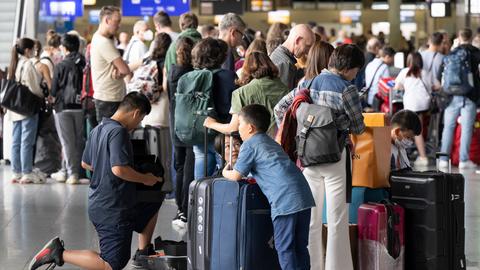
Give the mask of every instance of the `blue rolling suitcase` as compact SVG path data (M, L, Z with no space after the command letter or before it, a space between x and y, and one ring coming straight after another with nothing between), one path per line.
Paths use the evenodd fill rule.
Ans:
M270 204L257 184L245 181L231 181L224 178L205 178L191 183L189 190L188 228L187 237L188 269L193 270L280 270L277 254L273 242L273 226L271 218Z

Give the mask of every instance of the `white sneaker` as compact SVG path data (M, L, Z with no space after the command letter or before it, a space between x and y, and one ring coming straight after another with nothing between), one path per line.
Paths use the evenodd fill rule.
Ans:
M59 172L53 173L49 176L56 181L61 183L65 182L67 177L65 172L61 171L57 171Z
M429 161L427 157L421 157L419 156L414 163L414 166L417 167L427 167L429 163Z
M73 185L80 184L80 182L77 176L75 175L71 175L71 177L70 175L66 181L66 184Z
M459 169L476 169L477 167L477 165L473 162L470 160L468 160L464 162L460 162L459 167Z
M439 166L438 164L439 168L437 169L448 169L449 165L449 162L444 160L440 160L439 162Z
M20 180L20 184L44 184L45 182L38 176L34 173L33 172L28 174L23 175L21 179Z
M11 179L11 183L19 183L22 177L22 174L20 173L13 173Z

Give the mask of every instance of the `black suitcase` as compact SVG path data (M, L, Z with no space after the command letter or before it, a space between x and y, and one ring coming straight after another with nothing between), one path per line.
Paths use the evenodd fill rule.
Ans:
M460 174L445 173L438 171L430 171L426 172L391 172L391 192L393 201L404 207L405 211L405 238L406 244L405 269L412 270L466 270L465 251L465 233L464 218L465 214L464 193L464 177Z

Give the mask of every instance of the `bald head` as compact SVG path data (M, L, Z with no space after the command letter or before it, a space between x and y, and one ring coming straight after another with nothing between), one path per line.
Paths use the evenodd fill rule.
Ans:
M312 30L305 24L299 24L292 28L287 39L284 43L283 46L287 48L296 58L301 58L308 53L309 49L313 44L315 40L315 36Z
M366 46L367 51L376 55L378 55L379 49L381 48L381 44L379 40L378 39L374 37L375 38L370 38L367 43L367 48Z

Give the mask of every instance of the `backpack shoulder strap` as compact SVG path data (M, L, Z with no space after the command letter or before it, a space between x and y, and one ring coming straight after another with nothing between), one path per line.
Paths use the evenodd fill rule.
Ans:
M45 59L46 60L49 62L50 62L51 65L54 66L54 64L50 57L44 56L40 58L40 61Z
M384 65L386 65L386 64L382 62L377 68L370 82L368 88L367 86L367 91L369 91L372 86L376 76L380 68ZM388 66L387 67L388 69Z

